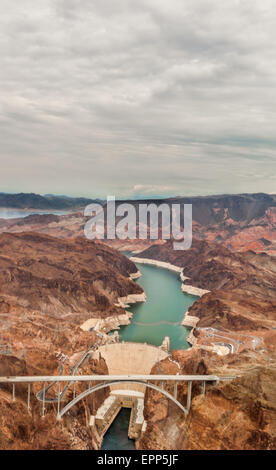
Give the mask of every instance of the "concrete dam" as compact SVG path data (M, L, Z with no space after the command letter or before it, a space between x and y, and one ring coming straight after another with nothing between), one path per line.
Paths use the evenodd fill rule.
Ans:
M132 439L138 438L142 430L145 429L146 423L143 416L144 402L145 386L138 384L122 384L118 385L111 385L111 393L102 405L97 411L96 415L91 420L90 425L95 426L102 437L109 428L123 407L131 409L128 431L128 437ZM92 357L98 360L101 355L105 360L108 368L109 374L114 375L149 374L155 364L169 356L169 353L158 347L152 345L140 343L121 342L119 343L107 344L98 348L98 350L93 353Z
M142 275L137 281L141 286L146 294L147 298L146 302L139 302L130 306L128 310L133 313L133 319L129 325L120 327L119 332L120 342L101 346L94 353L97 359L100 353L105 360L110 374L118 375L123 374L150 374L154 365L169 356L169 349L185 349L189 347L187 339L190 329L181 325L185 311L198 298L181 292L181 280L178 272L174 272L155 266L143 264L138 266ZM143 418L144 396L146 387L139 384L122 384L120 385L112 385L110 395L100 408L92 419L91 425L95 425L102 435L111 433L115 439L117 434L121 432L121 428L128 423L120 423L115 431L115 427L116 419L122 408L130 408L131 412L128 427L128 436L133 439L137 438L146 425ZM121 443L119 438L115 448L120 449ZM168 341L163 342L166 336ZM129 252L124 255L130 256Z

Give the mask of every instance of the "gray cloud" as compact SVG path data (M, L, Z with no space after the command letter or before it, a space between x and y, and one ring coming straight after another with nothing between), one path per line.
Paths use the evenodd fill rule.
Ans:
M104 196L109 193L124 196L140 193L151 194L205 194L224 192L275 191L276 160L275 115L276 81L275 32L276 12L274 0L133 0L22 0L16 4L7 0L2 0L0 10L0 126L2 190L48 192Z

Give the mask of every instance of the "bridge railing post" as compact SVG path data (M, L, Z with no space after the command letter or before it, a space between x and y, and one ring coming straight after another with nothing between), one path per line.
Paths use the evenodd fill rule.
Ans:
M202 394L205 395L206 391L206 383L205 379L202 383Z
M12 400L15 401L15 383L13 383L12 386Z

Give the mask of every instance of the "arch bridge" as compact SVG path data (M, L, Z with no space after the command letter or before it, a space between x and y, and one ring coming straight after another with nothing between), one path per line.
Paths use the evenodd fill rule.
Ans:
M205 394L206 387L206 383L216 384L222 381L232 380L238 376L197 375L138 375L133 374L129 375L90 375L48 376L18 376L0 377L0 383L8 383L12 384L12 392L13 400L16 399L15 387L18 383L27 385L27 406L30 411L30 402L31 384L36 383L44 384L42 390L36 394L37 399L42 402L42 416L45 416L45 404L51 402L57 402L57 418L59 419L77 403L92 393L110 386L124 383L129 384L141 385L157 391L161 393L173 402L187 415L190 409L192 389L192 382L200 382L202 386L202 393ZM188 382L187 402L185 407L178 399L178 394L177 389L179 382ZM64 394L64 389L67 390L72 383L74 387L73 399L61 408ZM88 388L77 396L75 392L75 384L78 382L87 382ZM56 397L50 398L46 396L48 390L55 384L58 384L58 393ZM166 390L166 384L173 383L173 394ZM61 383L66 384L61 392ZM91 386L91 382L96 382L96 385ZM154 382L160 383L157 386Z

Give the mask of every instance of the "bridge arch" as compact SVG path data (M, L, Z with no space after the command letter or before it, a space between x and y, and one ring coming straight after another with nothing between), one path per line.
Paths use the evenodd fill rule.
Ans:
M142 385L157 391L161 393L171 400L184 412L186 417L188 413L188 410L173 396L169 393L163 389L151 383L148 383L142 380L115 380L117 381L112 381L98 384L88 389L81 393L72 400L66 405L62 409L58 414L57 417L59 419L76 404L83 399L92 393L107 387L123 383L137 384Z

